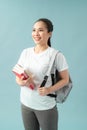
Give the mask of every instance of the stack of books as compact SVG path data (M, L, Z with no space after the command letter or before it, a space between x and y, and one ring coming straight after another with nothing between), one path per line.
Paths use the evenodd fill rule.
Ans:
M29 77L23 68L23 67L18 64L17 64L13 67L12 71L15 75L19 77L19 78L24 77L23 79L25 80L29 78Z
M18 64L17 64L13 67L12 71L14 74L20 78L23 77L23 80L25 80L29 78L29 76L26 72L23 67ZM34 89L34 85L33 84L29 84L29 86L28 87L32 89Z

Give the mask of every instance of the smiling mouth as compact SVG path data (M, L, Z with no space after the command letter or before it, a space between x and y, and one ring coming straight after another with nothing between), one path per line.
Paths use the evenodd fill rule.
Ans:
M36 41L38 41L42 38L36 37L34 37L35 42Z

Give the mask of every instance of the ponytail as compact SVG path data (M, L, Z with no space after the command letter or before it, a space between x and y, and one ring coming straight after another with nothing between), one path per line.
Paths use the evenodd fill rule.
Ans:
M50 37L48 40L48 46L51 47Z

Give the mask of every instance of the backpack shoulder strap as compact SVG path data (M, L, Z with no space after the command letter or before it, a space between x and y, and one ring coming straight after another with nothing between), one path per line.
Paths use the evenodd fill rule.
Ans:
M49 69L48 69L46 74L45 75L43 81L40 86L41 87L45 86L46 83L49 75L51 74L51 72L55 58L55 57L58 52L59 51L54 50L53 51L49 65Z
M56 56L59 51L55 50L53 50L53 51L49 65L49 69L48 69L46 74L48 77L51 73L51 72L55 59Z

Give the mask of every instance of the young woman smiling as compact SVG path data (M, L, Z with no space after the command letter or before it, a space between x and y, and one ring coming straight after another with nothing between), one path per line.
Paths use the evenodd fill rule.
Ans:
M69 79L68 70L68 66L66 60L64 56L61 52L58 55L57 53L55 64L55 69L59 69L58 70L61 76L61 80L57 83L53 85L52 86L51 76L49 76L48 80L45 86L41 87L40 86L47 71L50 65L49 62L53 54L54 48L51 47L50 38L51 40L53 30L53 26L52 22L48 19L44 18L40 18L34 23L32 31L32 38L35 44L35 46L28 48L24 49L20 56L20 57L17 63L23 67L26 70L31 72L32 76L25 80L24 81L22 76L22 78L20 78L16 76L16 80L17 84L21 86L21 90L20 97L22 112L23 121L25 129L26 130L40 130L41 127L41 130L58 130L58 110L56 104L55 98L53 98L46 95L52 93L54 92L62 87L66 84L68 83ZM32 91L32 89L28 87L32 82L34 84L34 88Z

